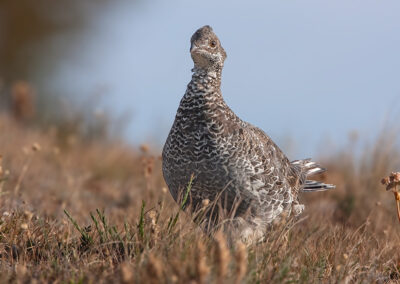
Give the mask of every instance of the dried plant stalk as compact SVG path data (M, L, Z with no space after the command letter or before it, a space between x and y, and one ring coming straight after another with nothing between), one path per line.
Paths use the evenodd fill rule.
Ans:
M400 194L397 188L400 184L400 172L392 172L389 176L382 178L381 183L384 185L386 185L386 190L391 190L394 194L395 200L396 202L397 214L399 222L400 222L400 203L399 205L400 199Z

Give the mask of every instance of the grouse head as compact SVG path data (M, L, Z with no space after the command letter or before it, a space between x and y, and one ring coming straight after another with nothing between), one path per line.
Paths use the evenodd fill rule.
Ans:
M191 43L190 52L196 68L205 70L222 69L223 64L226 57L226 53L220 43L219 39L215 34L210 26L206 25L195 32L191 38Z

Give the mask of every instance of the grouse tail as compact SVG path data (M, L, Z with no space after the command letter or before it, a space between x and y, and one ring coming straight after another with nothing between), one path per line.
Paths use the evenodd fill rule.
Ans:
M309 159L306 159L302 160L297 160L292 162L291 164L293 165L301 168L301 175L303 175L305 180L303 184L302 192L308 192L325 191L330 189L334 189L336 186L332 184L327 184L322 182L306 179L310 176L325 172L327 168L324 168Z

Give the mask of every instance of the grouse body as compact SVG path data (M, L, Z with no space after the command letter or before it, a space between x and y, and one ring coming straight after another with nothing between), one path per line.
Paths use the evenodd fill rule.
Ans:
M325 190L335 186L308 180L309 175L322 172L325 170L308 159L290 162L276 144L260 129L240 119L225 103L220 90L222 69L226 54L217 37L210 26L204 26L196 31L192 37L190 50L194 65L192 78L181 101L173 124L163 149L162 158L162 166L164 178L174 199L178 199L186 189L190 176L194 176L190 194L192 208L198 208L203 200L214 201L220 197L222 209L229 211L234 208L234 219L239 220L238 237L245 239L261 237L267 225L283 213L299 215L305 207L298 202L298 192Z

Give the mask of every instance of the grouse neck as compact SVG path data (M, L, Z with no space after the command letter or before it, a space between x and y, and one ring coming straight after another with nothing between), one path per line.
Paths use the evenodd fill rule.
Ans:
M196 68L192 69L193 72L192 79L188 85L186 92L181 101L177 117L183 114L187 115L195 113L196 118L199 114L201 116L206 113L209 116L216 112L220 112L222 108L227 111L231 111L226 104L222 96L220 88L221 82L221 70L207 70Z
M192 70L193 73L191 82L196 83L197 86L201 88L206 90L211 88L219 90L221 85L221 78L222 68L208 69L203 69L195 67Z

